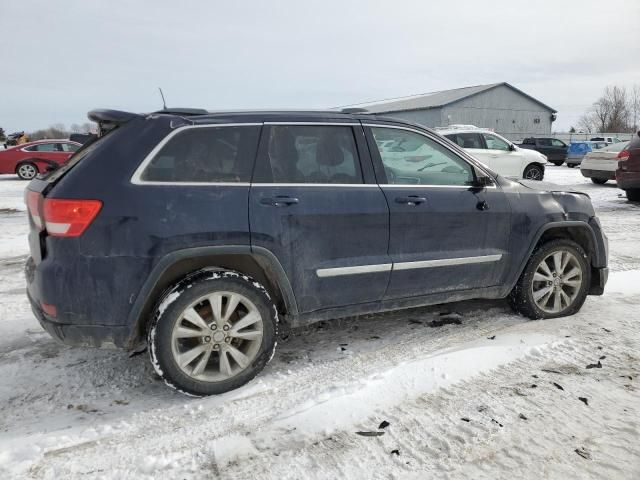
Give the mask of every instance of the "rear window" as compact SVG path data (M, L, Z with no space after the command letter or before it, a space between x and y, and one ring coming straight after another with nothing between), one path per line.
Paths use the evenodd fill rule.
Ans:
M250 181L260 130L260 126L205 126L207 127L185 128L169 139L147 164L140 178L143 182L173 182L222 183L246 182Z

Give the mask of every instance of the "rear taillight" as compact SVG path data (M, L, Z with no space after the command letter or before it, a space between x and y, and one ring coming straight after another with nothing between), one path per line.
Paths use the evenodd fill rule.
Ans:
M30 215L32 219L34 224L39 230L43 230L43 224L40 212L41 212L41 206L42 196L38 193L33 191L27 190L25 192L25 201Z
M627 160L629 157L630 156L630 152L627 150L621 150L617 156L617 158L620 160Z
M88 200L54 199L45 198L43 208L44 227L49 235L61 237L76 237L81 235L92 222L99 212L102 206L102 202L98 200Z

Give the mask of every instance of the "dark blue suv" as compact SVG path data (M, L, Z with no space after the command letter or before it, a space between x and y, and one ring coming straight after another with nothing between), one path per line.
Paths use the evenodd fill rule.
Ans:
M95 110L88 115L101 126L101 137L79 150L64 167L31 181L26 193L31 229L29 238L31 254L26 266L29 299L39 321L51 335L69 345L118 347L133 350L148 344L152 363L167 384L193 395L221 394L252 379L273 356L279 321L295 327L320 320L475 298L509 298L513 309L533 319L571 315L579 310L588 294L601 295L607 278L607 241L587 195L534 181L511 182L495 174L450 141L423 127L365 113L327 112L269 112L213 113L188 109L142 115L110 110Z

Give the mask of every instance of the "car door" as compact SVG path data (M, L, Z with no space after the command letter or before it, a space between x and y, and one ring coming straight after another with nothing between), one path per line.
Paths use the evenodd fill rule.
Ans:
M276 256L290 280L299 312L304 313L330 308L379 301L383 296L390 276L391 264L388 256L389 212L384 194L376 183L362 127L359 123L313 123L265 124L250 193L249 212L252 248L265 248Z
M510 233L510 210L507 199L499 187L494 184L487 187L474 187L477 169L465 158L436 137L425 132L404 127L375 124L366 124L366 132L378 178L390 209L390 233L389 254L393 267L385 299L393 299L445 292L491 287L501 282L508 259L507 247ZM418 161L390 156L377 147L378 143L389 139L420 144L426 158Z
M518 178L522 178L524 167L524 155L517 148L512 150L509 143L505 140L492 133L485 132L481 133L486 145L486 154L490 159L489 165L492 170L506 177Z
M551 139L552 151L553 158L549 156L549 160L565 160L567 155L568 147L564 142L558 139Z
M551 139L547 138L541 138L536 140L537 142L537 151L548 157L548 159L552 159L554 153L552 148Z

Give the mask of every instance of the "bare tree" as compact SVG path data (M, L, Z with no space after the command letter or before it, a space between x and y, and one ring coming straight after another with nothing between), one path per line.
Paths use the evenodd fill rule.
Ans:
M587 112L580 117L578 121L578 128L582 131L589 133L593 133L598 131L598 127L599 121L597 116L593 110Z
M579 127L585 130L589 133L602 132L625 132L629 131L633 122L632 115L633 92L631 96L629 96L625 87L615 86L607 86L602 95L580 119L579 123Z
M640 128L640 84L635 84L631 90L629 102L629 107L631 118L631 124L633 132L637 132Z

